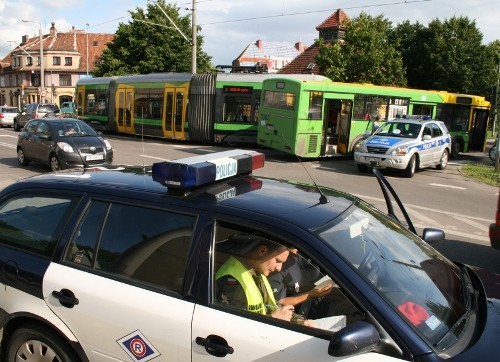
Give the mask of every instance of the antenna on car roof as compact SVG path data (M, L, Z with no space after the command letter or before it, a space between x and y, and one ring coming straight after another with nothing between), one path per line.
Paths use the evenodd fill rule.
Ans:
M320 204L324 204L329 203L328 199L323 193L319 186L318 186L313 178L307 169L298 155L295 155L313 183L317 191L319 192L320 196L319 202ZM291 148L291 146L287 139L284 136L282 132L281 135L282 139L286 142L289 147Z

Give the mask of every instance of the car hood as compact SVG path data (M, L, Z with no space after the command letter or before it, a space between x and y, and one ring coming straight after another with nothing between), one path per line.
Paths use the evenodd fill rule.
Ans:
M96 147L104 147L104 141L102 138L93 136L75 136L73 137L66 137L59 140L77 148Z
M375 135L368 138L365 142L365 146L380 147L391 148L395 146L409 146L416 145L420 142L416 139L412 139L396 137L384 136L379 136Z

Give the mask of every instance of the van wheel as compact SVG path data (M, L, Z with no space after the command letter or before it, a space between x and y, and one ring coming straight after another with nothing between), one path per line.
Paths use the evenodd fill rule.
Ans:
M436 169L440 170L444 170L446 168L448 161L449 157L448 152L447 150L444 150L440 160L440 163L436 165Z
M51 154L49 158L49 164L52 172L53 171L58 171L62 169L61 166L60 162L56 155L55 154Z
M415 173L417 167L417 163L416 156L414 153L411 158L404 172L405 176L409 178L413 177Z
M23 328L16 329L9 339L6 351L6 361L12 362L17 361L42 361L65 362L75 362L80 360L62 338L52 331L46 328L35 327L33 328Z

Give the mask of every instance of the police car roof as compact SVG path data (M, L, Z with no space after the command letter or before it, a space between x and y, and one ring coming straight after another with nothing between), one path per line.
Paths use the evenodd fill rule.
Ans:
M320 203L320 194L315 186L267 178L248 176L250 175L239 176L206 185L184 195L167 193L168 188L152 178L151 167L110 166L105 168L81 169L68 170L34 176L20 181L5 188L0 195L13 190L23 188L44 189L47 193L71 190L99 195L126 197L131 201L161 203L211 212L226 212L243 217L248 216L277 219L292 223L305 229L311 229L322 225L335 218L349 207L356 198L352 195L326 188L322 188L330 202Z

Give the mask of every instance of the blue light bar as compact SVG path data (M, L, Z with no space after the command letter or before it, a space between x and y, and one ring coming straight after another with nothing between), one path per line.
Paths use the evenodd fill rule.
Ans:
M263 167L265 159L264 154L254 151L238 150L230 150L232 151L218 152L213 154L191 157L164 162L154 163L152 169L153 179L162 184L174 188L179 188L183 189L196 187L212 183L216 181L244 174L249 174L255 169Z

